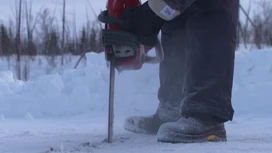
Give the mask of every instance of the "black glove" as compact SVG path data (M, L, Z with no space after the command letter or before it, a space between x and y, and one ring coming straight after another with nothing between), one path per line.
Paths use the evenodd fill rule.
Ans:
M140 6L135 7L131 7L127 9L122 13L121 17L125 22L124 24L120 26L121 30L133 33L141 44L151 46L155 46L159 32L163 25L165 21L154 13L149 6L147 2L146 2Z

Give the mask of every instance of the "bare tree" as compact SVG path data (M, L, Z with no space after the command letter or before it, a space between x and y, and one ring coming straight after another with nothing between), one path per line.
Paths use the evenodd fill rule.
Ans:
M37 14L35 18L32 12L32 5L31 0L29 5L26 0L25 3L25 12L26 22L27 38L27 45L28 55L33 56L31 55L35 55L37 54L37 50L35 45L33 41L33 36L35 28L36 30L37 21L39 16Z
M251 33L252 29L250 29L249 24L250 23L254 26L255 26L249 16L249 15L251 11L251 2L248 7L247 12L241 5L240 8L246 17L246 20L244 24L241 23L241 21L239 21L238 25L240 37L243 41L245 49L246 47L247 49L247 43L251 43L250 42Z
M39 35L41 39L40 38L41 44L41 54L43 55L47 55L49 51L48 48L49 44L48 44L50 40L50 32L51 34L54 29L55 31L55 20L56 20L54 16L50 13L48 8L46 8L42 10L39 16L39 21L38 19L39 26L38 35Z
M91 23L89 19L90 19L88 14L88 10L86 7L86 16L87 22L86 27L87 25L86 33L89 37L90 35L91 43L90 41L90 48L88 48L89 46L85 47L88 49L84 49L80 57L76 63L74 67L75 70L83 58L86 62L86 53L87 53L89 49L93 49L91 46L96 46L96 48L101 48L102 46L102 44L95 40L97 39L94 39L98 37L98 40L102 37L101 36L102 23L98 21L98 16L95 12L92 5L91 4L89 0L86 0L87 3L93 14L96 19L94 23L93 21L93 26L95 24L99 24L100 29L99 32L95 31L94 26L90 27ZM89 43L89 38L87 40ZM97 35L98 33L98 36Z
M17 53L16 68L17 77L20 81L21 79L21 34L20 36L21 30L21 25L22 9L22 0L19 0L19 11L17 11L17 6L16 9L16 17L17 15L16 19L17 23L16 26L17 24L16 31L16 51ZM17 5L17 0L16 1L16 7Z
M271 1L265 0L264 0L260 2L260 6L262 15L263 23L263 40L265 44L271 46L272 44L272 29L271 31L272 24L272 6Z
M251 18L249 15L251 8L251 2L247 11L241 6L240 5L240 9L242 12L246 17L246 22L242 24L242 22L239 26L241 30L240 33L246 48L246 43L250 43L250 44L255 46L259 49L263 48L265 46L272 46L272 29L271 31L272 23L272 5L271 0L259 0L261 1L257 1L255 6L257 6L257 8L255 13Z
M27 44L26 51L28 56L25 58L25 62L23 71L23 75L25 80L28 80L29 76L30 69L29 67L30 61L32 58L32 56L37 55L37 49L35 43L33 41L33 33L35 29L37 21L38 16L34 17L32 13L32 4L31 0L29 5L27 1L25 1L25 14L26 22L27 40Z
M61 57L62 55L61 60L61 65L65 64L64 63L64 59L65 47L65 29L66 15L65 14L66 10L65 12L66 8L66 0L63 0L63 7L62 22L62 40L61 45L62 47L62 51L61 55L62 53Z
M78 50L78 44L77 46L78 40L77 30L77 26L76 22L77 24L75 9L73 15L73 19L74 27L73 32L74 46L74 52L76 52L77 54Z
M2 26L4 26L2 22L1 24L0 33L0 56L4 55L3 54L3 46L2 41L3 43L3 37Z

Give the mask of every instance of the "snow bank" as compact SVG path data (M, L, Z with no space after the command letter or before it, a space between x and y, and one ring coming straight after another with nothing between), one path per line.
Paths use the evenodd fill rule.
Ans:
M272 114L272 108L271 110L272 104L272 49L264 49L264 50L248 52L238 52L236 57L234 81L233 100L233 104L236 110L236 114L250 114L254 115L261 114Z
M87 55L88 61L86 67L82 67L76 70L68 69L60 73L56 73L48 75L40 75L38 68L36 76L33 80L26 82L22 82L15 80L12 72L8 71L0 72L0 114L1 118L18 117L28 119L32 119L44 117L66 117L83 114L96 115L100 114L106 116L107 112L109 71L104 60L104 55L91 53ZM258 115L272 113L271 106L272 108L272 49L249 52L237 52L234 80L233 103L236 115L242 115L253 114ZM126 71L116 75L116 81L115 106L116 115L123 116L139 114L150 114L154 112L157 106L157 91L159 86L158 69L158 65L146 65L139 71Z

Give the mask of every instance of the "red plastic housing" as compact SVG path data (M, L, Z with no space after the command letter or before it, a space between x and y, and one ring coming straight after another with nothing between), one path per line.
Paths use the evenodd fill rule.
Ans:
M141 1L139 0L109 0L107 1L107 5L106 7L108 12L108 16L114 17L116 18L120 18L121 15L124 10L130 7L137 6L141 5ZM114 25L106 25L106 29L117 30L119 30L119 27Z
M144 62L145 54L152 49L152 47L141 45L140 49L136 51L136 56L123 59L116 61L116 65L117 69L122 70L136 70L141 68ZM114 17L116 18L120 18L121 15L124 10L130 7L142 5L140 0L109 0L107 1L107 5L106 7L108 12L108 16ZM113 25L105 24L105 29L115 30L119 30L120 29L119 26ZM105 51L106 57L110 50L106 48L106 53Z

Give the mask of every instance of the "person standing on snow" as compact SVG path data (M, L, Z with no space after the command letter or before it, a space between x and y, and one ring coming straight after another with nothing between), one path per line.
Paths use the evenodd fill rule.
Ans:
M160 64L160 87L158 93L159 105L156 112L150 116L136 116L130 117L125 121L124 128L129 131L138 133L153 134L157 134L157 139L159 142L182 143L188 143L212 141L227 141L226 132L224 123L233 119L234 112L231 102L234 65L235 51L236 47L237 33L236 29L238 20L239 0L149 0L140 6L127 9L120 17L127 22L121 26L122 30L134 33L142 44L150 45L150 40L155 40L160 30L162 33L161 39L163 48L165 52L165 58Z

